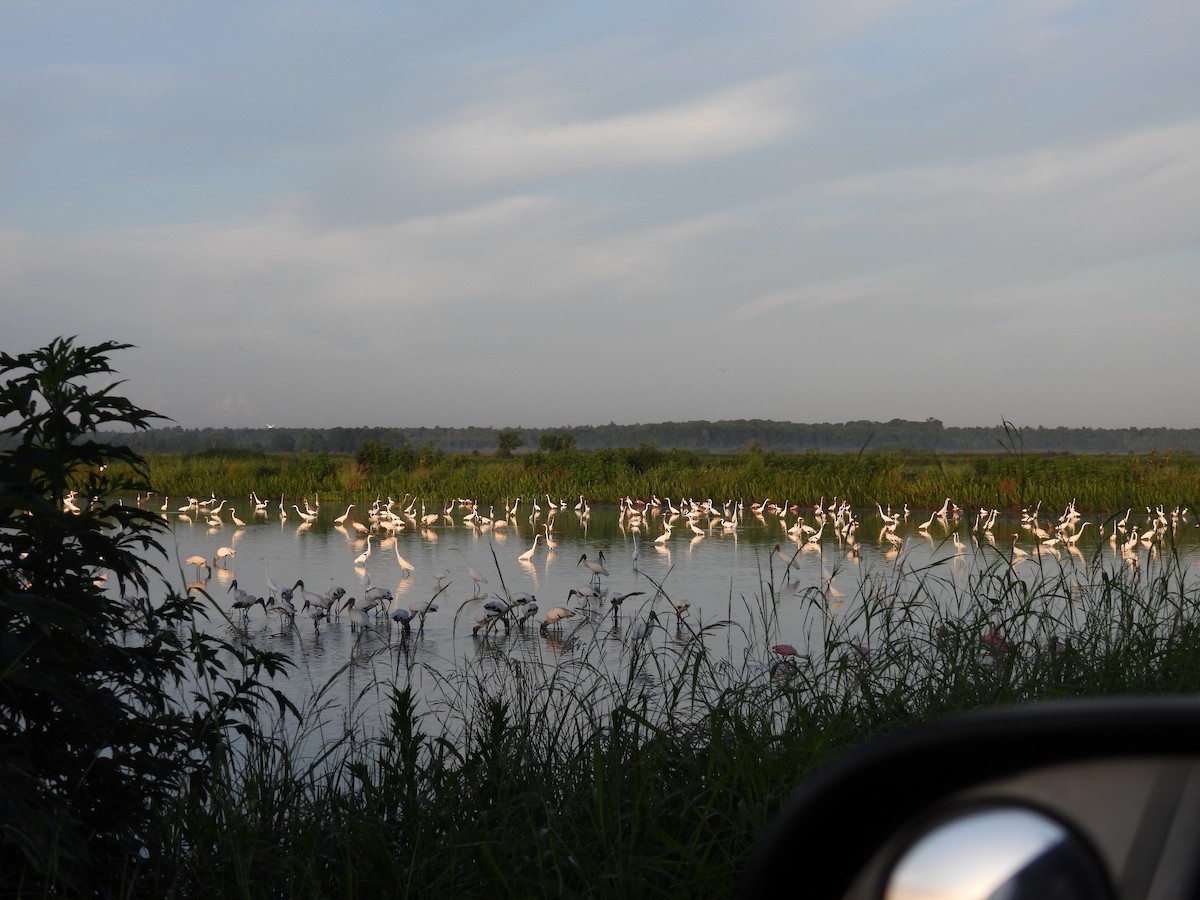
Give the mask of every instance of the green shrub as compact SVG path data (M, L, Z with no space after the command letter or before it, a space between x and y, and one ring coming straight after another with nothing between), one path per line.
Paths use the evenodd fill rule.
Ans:
M221 756L229 729L245 722L263 696L257 674L278 671L283 658L252 650L240 650L191 628L200 601L171 591L155 605L148 576L159 572L143 555L163 551L155 536L166 528L158 515L108 497L147 489L145 461L127 448L94 441L95 429L112 424L143 430L157 416L112 393L116 385L91 389L84 382L112 373L106 355L129 345L111 343L76 348L72 339L57 339L41 350L16 356L0 353L0 421L15 422L2 432L12 449L0 452L0 868L5 896L112 895L159 855L152 836L157 815L184 785L203 790L214 758ZM223 687L185 713L175 699L178 684L194 679ZM239 682L225 679L219 656L230 653L246 667ZM117 591L105 590L106 579L115 579Z

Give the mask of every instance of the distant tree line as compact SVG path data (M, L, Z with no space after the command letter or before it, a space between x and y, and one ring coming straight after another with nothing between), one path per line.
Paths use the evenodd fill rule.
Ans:
M541 451L566 452L651 446L702 453L727 453L755 449L776 453L898 451L1110 454L1160 452L1200 452L1200 429L1132 428L1127 429L1015 427L1010 422L988 427L947 427L938 419L919 421L895 419L887 422L859 421L808 424L756 419L538 428L359 427L313 428L160 428L119 436L119 440L139 453L194 453L218 449L240 449L270 453L310 453L355 454L365 445L419 455L472 453L510 455Z

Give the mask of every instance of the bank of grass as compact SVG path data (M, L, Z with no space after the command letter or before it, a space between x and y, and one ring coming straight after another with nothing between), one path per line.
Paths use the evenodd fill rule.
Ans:
M819 499L848 498L856 504L938 509L947 496L968 510L983 507L1016 510L1041 501L1046 509L1062 509L1073 499L1080 510L1089 512L1190 504L1200 496L1200 456L1189 454L1151 454L1132 456L1030 455L1014 452L949 456L889 453L837 454L777 454L754 451L722 456L643 448L563 453L535 452L507 459L475 455L401 456L402 465L366 464L352 457L323 454L284 455L218 449L189 455L155 455L148 457L153 485L183 505L188 497L248 497L253 492L274 504L283 496L289 504L303 498L343 500L359 497L419 497L434 507L449 498L467 497L499 505L506 499L577 499L581 494L593 503L615 502L626 496L752 501L767 498L809 506Z
M126 883L132 895L181 896L729 897L758 837L795 787L848 746L887 732L979 707L1085 695L1191 693L1200 688L1200 629L1196 591L1169 548L1136 568L1094 560L1083 572L1046 560L1020 579L1000 554L960 587L948 563L913 572L900 561L890 570L870 572L841 600L815 588L796 598L778 571L765 572L751 652L737 660L724 653L727 622L677 624L643 644L622 645L617 666L582 653L557 667L543 667L498 650L454 675L413 690L413 671L400 666L393 681L365 685L360 693L363 716L383 697L383 727L377 734L357 725L312 750L311 721L282 728L247 721L244 737L221 761L210 783L190 786L162 815L153 862ZM809 604L815 640L808 655L774 654L773 608L781 602ZM805 866L821 866L797 848L796 870L784 876L802 882ZM993 630L1003 636L1003 645L982 639Z

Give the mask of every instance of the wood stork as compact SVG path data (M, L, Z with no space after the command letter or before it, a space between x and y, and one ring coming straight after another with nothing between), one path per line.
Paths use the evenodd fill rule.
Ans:
M238 587L238 580L234 579L227 590L227 593L234 592L233 608L238 610L242 613L244 618L248 618L249 610L255 605L261 603L266 608L265 600L260 597L256 597Z
M389 618L400 626L405 637L411 632L411 621L412 615L408 609L397 606L389 614Z
M319 621L324 618L327 618L328 614L326 610L322 607L312 603L306 598L301 611L308 615L313 622L315 631L319 632Z
M638 641L644 640L654 628L660 626L657 615L654 611L651 611L645 620L635 623L630 630L630 636L633 640Z
M585 552L576 565L584 565L592 574L593 581L598 584L601 576L608 576L609 573L604 564L603 554L601 551L598 560L589 560Z
M199 555L192 555L185 560L185 564L196 566L196 579L200 580L200 567L205 568L207 574L211 575L211 567L207 558Z
M433 598L426 601L420 601L409 608L410 614L416 617L418 621L418 635L423 632L426 617L429 613L438 611L439 607Z
M572 610L562 607L555 606L547 610L546 617L540 625L540 630L545 634L551 625L561 629L561 620L573 617L577 614Z
M523 626L531 618L537 614L538 610L538 603L531 601L521 604L521 612L516 623L519 626Z
M370 627L371 618L367 609L356 606L356 598L350 596L342 606L343 611L348 608L352 634L362 628Z
M624 594L615 594L611 595L609 601L613 611L614 624L616 623L622 603L630 597L644 595L644 591L634 591Z
M567 598L569 603L571 596L578 596L585 602L602 599L603 593L597 588L590 585L586 587L569 590Z

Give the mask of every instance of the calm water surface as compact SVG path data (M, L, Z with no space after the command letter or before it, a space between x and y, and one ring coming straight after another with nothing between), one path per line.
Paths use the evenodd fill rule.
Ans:
M569 508L531 518L525 506L502 527L465 525L461 508L425 528L411 518L400 531L372 530L369 558L356 565L368 542L351 524L368 522L369 501L352 509L345 525L334 522L347 508L324 502L315 521L304 524L292 506L283 520L275 503L266 515L236 511L244 526L231 524L228 503L215 527L199 517L170 514L172 562L165 568L201 588L234 619L232 624L216 616L209 627L259 647L287 653L297 662L287 686L294 703L309 706L318 690L337 715L356 716L394 682L444 697L462 672L505 668L511 660L585 669L624 667L635 633L653 609L661 624L644 639L651 647L684 647L702 632L706 648L741 672L765 669L776 658L770 647L789 643L802 652L816 652L827 630L865 648L878 641L863 606L886 596L922 598L966 612L980 594L1002 599L1012 596L1010 570L1026 583L1049 578L1069 586L1058 613L1067 617L1101 572L1136 559L1143 570L1154 567L1158 544L1145 543L1124 554L1106 538L1112 521L1094 520L1075 546L1044 547L1020 522L998 519L989 532L975 526L976 512L920 530L930 513L915 511L887 538L878 510L855 510L859 523L852 546L827 526L815 544L794 537L795 513L744 514L733 529L705 516L695 529L685 516L674 518L669 538L658 541L670 516L650 511L637 524L615 506L594 507L587 516ZM356 634L346 611L315 626L301 613L292 624L256 605L245 620L231 606L233 581L242 589L262 598L302 580L306 589L319 594L336 585L360 599L369 585L391 590L396 604L408 607L436 597L437 609L408 638L384 615ZM540 611L525 627L472 632L488 600L521 592L534 595ZM580 557L603 559L609 575L600 577L601 600L586 602L571 594L594 583ZM1188 521L1177 528L1175 543L1186 562L1196 555L1198 529ZM208 575L183 561L196 554L212 561L222 546L234 551ZM537 626L551 606L564 606L577 614L543 633ZM1030 558L1010 568L1014 542ZM819 523L811 506L797 511L813 527ZM614 612L608 598L636 591ZM689 609L681 619L673 607L686 601ZM1146 527L1147 515L1129 524ZM487 582L471 578L471 568Z

